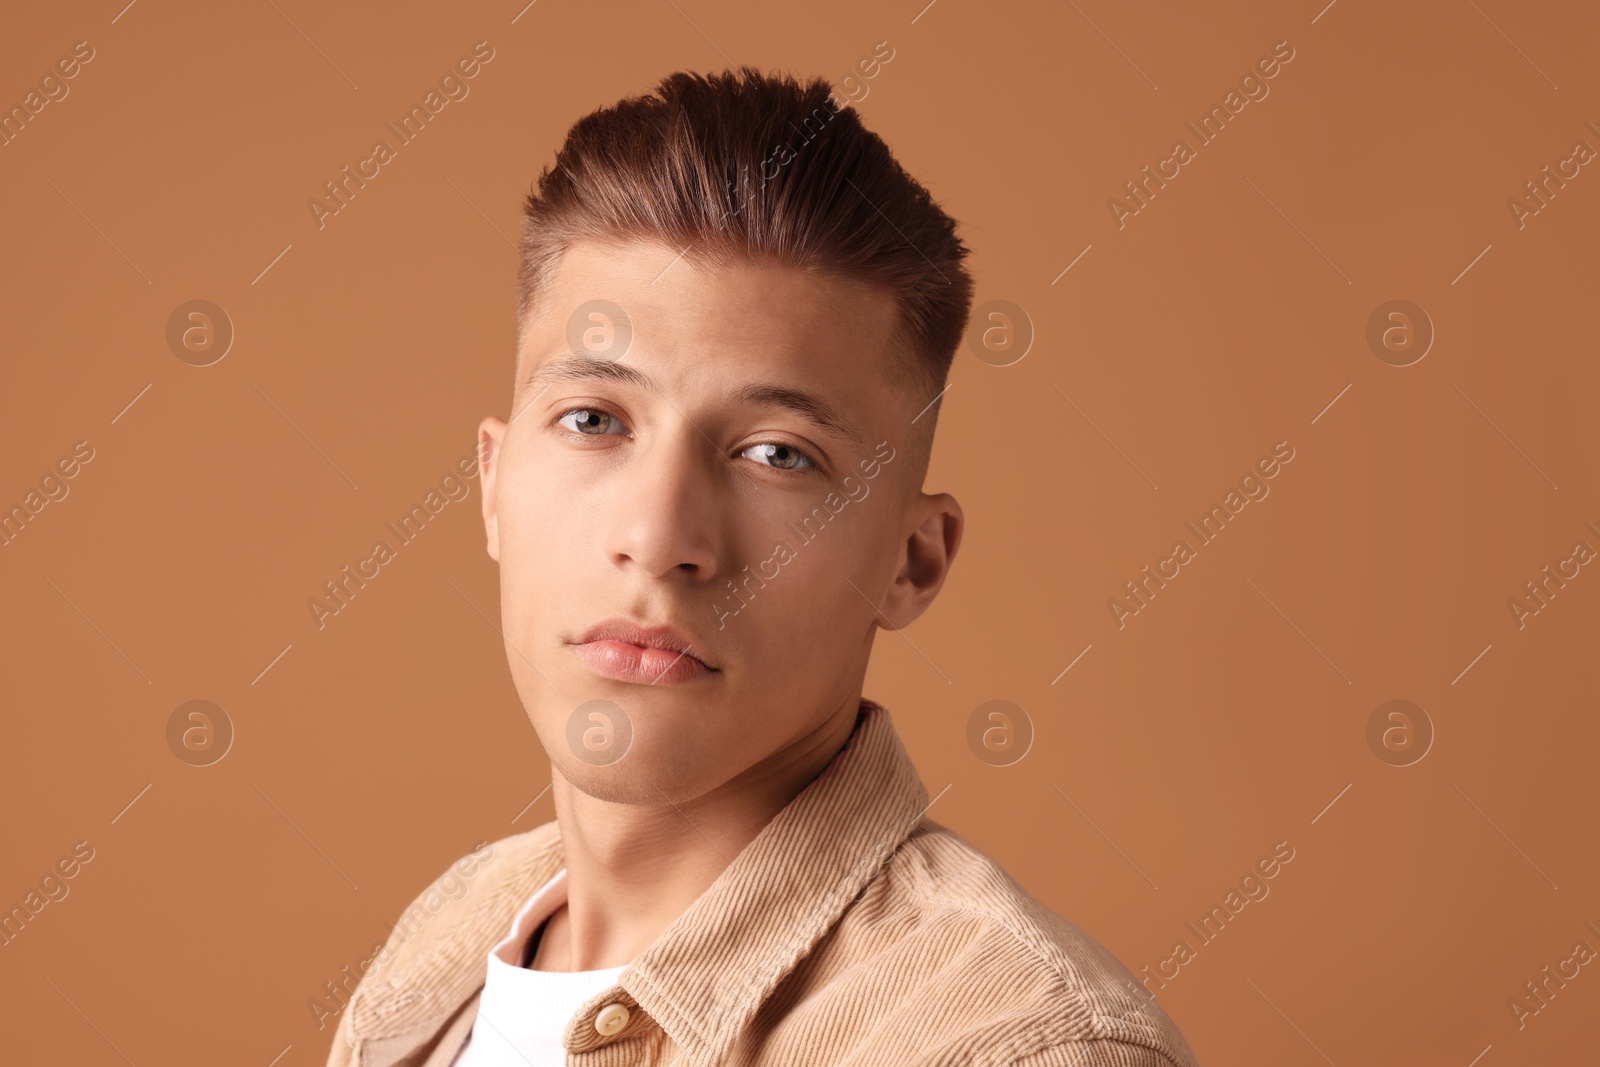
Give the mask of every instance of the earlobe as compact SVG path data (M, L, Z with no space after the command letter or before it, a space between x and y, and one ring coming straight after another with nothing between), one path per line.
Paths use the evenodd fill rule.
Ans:
M478 432L478 457L482 513L485 526L487 552L492 559L499 563L500 558L498 538L497 487L501 446L503 442L506 424L496 417L490 416L481 421Z

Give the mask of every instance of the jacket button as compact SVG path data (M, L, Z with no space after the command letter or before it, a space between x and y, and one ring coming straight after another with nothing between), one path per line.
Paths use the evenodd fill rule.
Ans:
M594 1021L595 1028L601 1036L610 1036L616 1034L626 1026L630 1016L628 1009L623 1004L613 1003L604 1006L597 1014Z

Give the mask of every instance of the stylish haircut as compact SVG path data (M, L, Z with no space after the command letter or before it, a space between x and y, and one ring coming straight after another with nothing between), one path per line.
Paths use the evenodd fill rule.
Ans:
M673 73L652 90L594 111L572 125L553 165L544 168L524 205L518 309L520 325L541 304L565 250L577 240L657 240L703 262L768 261L873 285L896 300L900 331L884 369L885 379L907 389L920 410L941 392L968 322L974 285L962 262L969 252L956 233L956 224L893 157L883 139L863 126L855 109L834 101L829 81L764 73L747 66L717 74ZM912 465L924 470L939 406L935 403L894 441L912 444Z

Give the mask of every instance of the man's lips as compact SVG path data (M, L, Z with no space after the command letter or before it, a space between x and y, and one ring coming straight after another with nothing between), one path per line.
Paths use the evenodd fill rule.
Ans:
M695 653L693 644L687 636L669 626L643 626L625 617L612 617L592 627L571 645L575 653L597 672L620 680L650 684L666 684L690 681L715 675L720 672Z
M598 673L622 681L649 684L678 684L716 676L716 672L689 653L640 646L632 643L612 640L599 640L571 645L574 653Z

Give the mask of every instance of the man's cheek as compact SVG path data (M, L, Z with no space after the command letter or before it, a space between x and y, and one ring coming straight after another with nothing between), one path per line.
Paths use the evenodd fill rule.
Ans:
M563 500L562 507L540 506L536 500L520 497L500 512L500 541L502 567L509 561L515 564L515 574L528 576L537 580L570 572L586 549L591 552L602 535L588 508L576 505L570 498L557 496L549 499Z
M593 536L599 516L592 500L595 494L593 479L561 462L562 457L522 453L505 457L511 461L501 468L495 490L497 513L500 517L502 551L528 552L546 550L551 538L576 529Z

